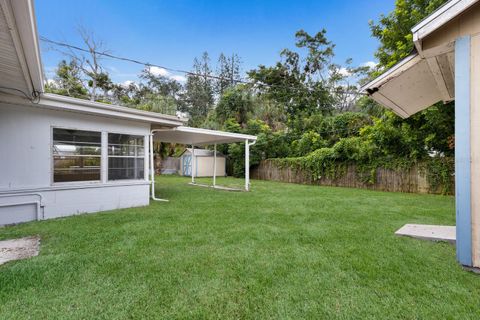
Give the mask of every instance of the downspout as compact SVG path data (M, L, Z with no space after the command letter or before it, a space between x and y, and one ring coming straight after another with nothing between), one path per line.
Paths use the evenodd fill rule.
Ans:
M151 130L150 139L150 144L149 148L150 154L150 171L151 191L151 196L152 200L166 202L170 201L166 199L156 198L155 193L155 179L154 160L153 143L154 133L160 131L165 131L161 129L156 129L158 130Z

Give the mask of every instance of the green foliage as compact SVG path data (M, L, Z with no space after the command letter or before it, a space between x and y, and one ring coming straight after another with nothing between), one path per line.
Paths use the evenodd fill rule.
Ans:
M228 118L234 118L243 128L246 124L248 119L251 118L251 114L254 108L254 99L252 95L250 90L244 86L237 86L225 90L224 94L221 96L219 101L215 109L216 119L221 124L225 122Z
M379 59L380 65L389 68L410 54L414 48L411 31L411 28L447 1L448 0L396 0L395 8L391 13L385 16L383 14L377 24L370 20L370 26L373 36L379 39L381 44L375 55Z
M440 157L432 157L429 162L424 163L423 168L427 176L427 180L429 184L432 189L440 189L443 194L453 194L452 186L454 179L454 162L455 162L453 157Z
M71 60L68 64L66 60L62 60L58 65L56 70L56 74L53 82L47 83L45 88L46 92L69 96L84 99L88 99L88 92L84 86L82 82L81 77L82 72L79 65L77 64L76 60Z

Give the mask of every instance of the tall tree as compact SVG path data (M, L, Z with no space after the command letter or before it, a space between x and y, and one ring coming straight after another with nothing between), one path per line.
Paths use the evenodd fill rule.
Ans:
M71 60L68 64L66 60L62 60L58 65L56 71L55 77L53 82L47 83L46 87L46 91L54 93L73 97L87 99L88 93L84 86L82 82L82 73L81 69L78 65L76 60Z
M187 76L187 79L184 97L186 101L186 105L184 106L182 111L188 112L189 116L189 124L193 126L200 126L205 120L209 112L213 108L214 102L214 82L212 78L212 70L210 64L210 59L208 53L204 52L200 58L195 58L194 60L192 73Z
M326 31L323 30L312 36L303 30L299 30L295 35L297 48L301 49L301 53L288 49L284 49L281 53L281 61L276 63L274 67L268 67L260 65L257 69L251 71L247 74L256 84L257 89L284 107L290 121L295 118L306 116L316 113L330 113L332 110L332 101L327 87L328 73L331 58L333 57L333 50L334 46L326 37Z
M412 27L418 23L448 0L396 0L395 5L395 9L387 15L382 15L377 23L371 21L369 22L372 33L372 35L380 40L381 44L375 55L379 60L380 65L386 68L389 68L407 56L413 51L414 47L411 31Z
M242 80L241 73L241 61L240 57L236 54L232 54L230 57L226 57L223 53L221 53L218 60L217 69L217 75L219 79L216 82L216 93L221 96L225 91L227 89L236 85L238 80Z

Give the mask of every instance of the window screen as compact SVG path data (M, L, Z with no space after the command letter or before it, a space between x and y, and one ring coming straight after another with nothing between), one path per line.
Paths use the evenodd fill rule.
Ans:
M136 179L144 179L144 137L131 135L108 133L108 179L111 180Z
M93 181L100 180L101 170L101 133L88 131L53 128L53 146L54 176L53 178L54 182Z

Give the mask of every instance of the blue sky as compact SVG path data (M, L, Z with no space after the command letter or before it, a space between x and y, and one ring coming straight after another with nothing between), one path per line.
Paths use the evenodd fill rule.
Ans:
M190 69L194 58L207 50L214 63L221 52L228 54L236 53L243 59L243 70L249 70L260 64L271 65L277 61L282 48L292 48L294 43L294 33L301 28L312 34L325 27L329 39L336 44L336 62L341 63L351 57L356 65L375 60L374 53L378 45L377 40L371 37L368 23L393 10L395 0L297 0L240 0L236 1L220 0L144 0L140 1L112 0L85 0L79 1L35 0L39 34L51 39L82 45L76 30L79 24L94 32L114 54L180 69ZM116 83L135 79L141 69L138 65L105 59L103 63ZM42 43L42 58L47 77L52 77L52 71L62 56Z

